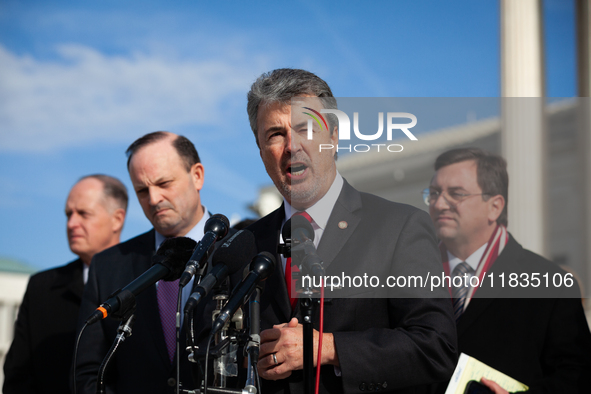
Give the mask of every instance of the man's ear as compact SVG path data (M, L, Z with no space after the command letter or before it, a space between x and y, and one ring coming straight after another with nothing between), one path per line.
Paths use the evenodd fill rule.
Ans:
M489 208L488 219L490 223L496 222L498 218L502 213L505 206L505 198L501 195L497 195L492 197L487 201Z
M337 155L338 139L338 128L336 125L333 130L333 132L330 138L331 140L331 142L334 148L333 158L334 158L336 162Z
M331 136L331 140L332 144L336 147L338 144L338 128L336 125L333 130L333 132Z
M113 212L112 217L112 230L114 233L121 232L124 224L126 213L124 209L120 208L118 208Z
M204 182L204 166L200 163L195 163L191 168L191 176L195 186L197 190L201 190L203 186Z

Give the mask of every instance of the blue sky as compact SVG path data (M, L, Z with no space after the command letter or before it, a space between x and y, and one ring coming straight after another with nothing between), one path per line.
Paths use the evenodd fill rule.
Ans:
M143 1L24 1L0 0L0 238L0 256L16 259L41 269L61 265L74 258L67 245L64 206L69 190L79 177L92 173L104 173L118 177L131 189L125 165L125 149L135 139L150 131L167 130L187 136L197 147L205 167L205 185L201 198L210 211L232 217L253 217L246 207L256 198L259 187L270 184L259 157L246 114L246 91L259 74L280 67L305 68L326 79L337 97L497 97L500 93L499 58L499 1L304 1L210 2L188 1L163 2ZM550 97L570 97L575 95L575 40L573 0L544 0L547 92ZM151 228L133 193L122 240L130 238Z

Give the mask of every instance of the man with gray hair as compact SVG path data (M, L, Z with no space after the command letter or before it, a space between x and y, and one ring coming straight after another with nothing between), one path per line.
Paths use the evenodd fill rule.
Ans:
M299 393L303 391L302 315L296 299L293 272L298 269L276 253L282 227L295 214L303 216L311 223L315 233L314 244L328 274L340 272L350 275L371 271L385 281L388 275L439 269L440 260L433 227L426 213L413 207L388 201L356 190L343 179L336 169L336 147L338 143L338 129L334 120L329 117L328 125L314 124L313 139L307 139L307 118L302 113L336 107L336 101L329 86L321 78L307 71L294 69L280 69L264 74L255 81L248 95L248 111L250 122L265 168L284 200L281 207L248 228L255 234L258 250L276 254L278 263L273 275L268 279L261 301L261 344L258 368L263 381L263 393ZM324 303L324 333L320 339L318 330L318 315L315 319L314 342L314 362L322 338L320 392L341 392L384 391L402 393L418 392L418 386L448 378L452 372L456 357L455 330L451 307L444 290L432 299L412 298L359 298L362 294L348 298L341 298L335 293ZM299 103L291 102L295 97L304 102L300 111ZM333 145L332 149L319 149L320 144Z
M15 327L15 335L4 366L5 378L3 389L4 394L54 392L69 393L69 375L74 347L76 327L84 283L88 277L88 272L92 257L97 253L119 243L127 209L128 197L126 188L118 179L105 175L97 174L83 177L72 187L66 202L65 212L67 219L67 235L70 249L79 258L67 265L37 273L31 277L19 311Z

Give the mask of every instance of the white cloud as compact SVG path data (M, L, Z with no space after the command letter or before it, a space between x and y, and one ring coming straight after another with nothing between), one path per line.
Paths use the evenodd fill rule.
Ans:
M200 60L181 60L169 56L134 53L123 56L106 55L90 47L77 44L62 44L56 48L57 60L39 60L27 55L17 55L0 45L0 143L0 151L38 151L82 145L98 141L128 141L147 131L184 125L215 124L228 117L237 97L243 98L263 62L241 54L231 53L225 56Z

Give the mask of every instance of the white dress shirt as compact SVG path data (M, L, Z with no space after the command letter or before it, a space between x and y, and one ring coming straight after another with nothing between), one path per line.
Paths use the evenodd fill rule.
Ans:
M488 243L486 243L477 250L465 260L462 260L451 253L447 251L450 273L452 273L456 266L464 261L476 272L481 259L487 247Z
M328 191L320 200L310 207L305 210L313 220L312 224L314 231L314 244L317 248L325 229L333 208L341 192L344 182L342 176L337 172L332 184ZM291 216L299 211L292 207L284 197L284 203L285 217L282 224L282 227ZM282 264L285 273L286 258L282 257ZM281 242L283 242L282 235L281 237Z

